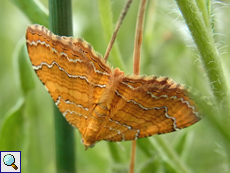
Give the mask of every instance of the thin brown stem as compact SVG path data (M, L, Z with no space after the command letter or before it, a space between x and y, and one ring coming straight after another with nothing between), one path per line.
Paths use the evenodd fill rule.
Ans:
M143 32L144 20L146 5L147 0L142 0L140 3L140 5L137 20L135 36L134 48L133 57L134 63L134 67L133 71L135 75L139 75L140 69L140 60L141 48L143 36ZM130 162L130 166L129 173L133 173L134 172L135 160L136 141L137 140L134 140L133 142L132 140L131 158Z
M114 43L119 29L126 15L131 3L132 3L132 0L128 0L123 9L120 15L119 19L116 24L115 30L110 41L106 50L106 52L104 56L104 60L105 58L106 62L111 51L112 47Z
M134 49L133 57L134 61L134 74L137 75L139 74L140 70L140 62L141 46L143 37L143 33L144 17L145 13L146 5L147 0L142 0L140 3L139 11L137 20L135 36Z
M129 173L134 173L135 162L135 158L136 144L136 140L133 140L132 143L131 153L130 166Z

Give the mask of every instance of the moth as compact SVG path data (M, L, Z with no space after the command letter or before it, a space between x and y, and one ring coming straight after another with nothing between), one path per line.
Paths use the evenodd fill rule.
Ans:
M167 133L185 128L197 122L200 118L197 107L194 100L191 100L186 89L181 85L176 83L167 77L159 77L153 76L145 77L137 75L127 76L117 68L114 69L107 64L100 54L95 52L91 45L82 39L55 35L45 27L37 24L27 27L26 40L28 52L31 62L36 73L52 97L56 105L70 124L78 129L82 136L82 141L86 149L97 142L103 140L116 142L119 141L133 140L158 134Z

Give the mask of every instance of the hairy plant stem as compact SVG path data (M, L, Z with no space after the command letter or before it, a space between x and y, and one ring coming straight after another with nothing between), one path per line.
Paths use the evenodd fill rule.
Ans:
M195 0L176 0L178 6L184 18L192 36L195 43L201 56L201 59L206 72L207 76L209 80L210 86L214 96L215 96L216 103L220 104L225 107L229 105L229 102L227 98L227 86L226 81L224 77L222 68L218 53L213 37L212 31L210 27L209 28L210 24L208 24L207 17L202 13L207 13L207 9L201 6L201 4L199 8ZM202 9L206 9L201 12Z

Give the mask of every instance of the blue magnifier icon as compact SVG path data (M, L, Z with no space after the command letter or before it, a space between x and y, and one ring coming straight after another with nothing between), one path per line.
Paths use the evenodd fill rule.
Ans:
M13 155L9 154L8 154L4 156L3 160L4 164L8 166L12 166L16 171L18 168L14 163L15 163L15 159Z

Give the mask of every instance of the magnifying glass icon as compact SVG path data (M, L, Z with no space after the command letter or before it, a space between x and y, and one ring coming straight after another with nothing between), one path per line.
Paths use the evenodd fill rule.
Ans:
M15 159L13 155L9 154L8 154L4 156L3 160L4 164L8 166L12 166L16 171L18 168L15 164Z

